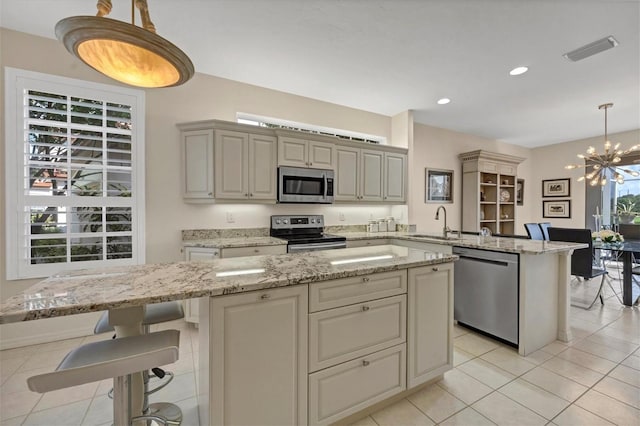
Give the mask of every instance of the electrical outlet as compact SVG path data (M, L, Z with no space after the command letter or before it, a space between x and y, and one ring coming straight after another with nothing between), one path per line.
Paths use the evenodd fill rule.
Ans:
M227 223L234 223L235 221L234 214L232 212L228 212L227 211L226 216Z
M339 213L339 220L341 221L345 221L345 217L344 213Z

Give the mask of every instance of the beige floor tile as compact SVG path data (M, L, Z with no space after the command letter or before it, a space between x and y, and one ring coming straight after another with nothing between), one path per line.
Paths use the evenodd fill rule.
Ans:
M111 423L113 420L113 401L106 395L99 395L92 399L82 423L83 426L98 426L107 423Z
M571 405L556 417L552 421L559 426L576 426L580 425L599 426L608 426L614 424L582 408L575 405Z
M0 364L6 360L11 359L24 359L31 355L35 352L35 348L32 346L27 346L25 347L13 348L0 351Z
M454 346L453 351L453 362L454 366L457 366L462 364L474 358L475 356L461 349Z
M184 353L180 349L180 357L176 362L162 366L159 366L166 371L170 371L177 375L186 372L194 370L194 363L192 353Z
M434 424L428 417L406 399L404 399L373 414L371 416L378 425L383 426L420 426L424 425L429 426Z
M22 425L22 424L26 418L26 416L22 416L18 417L15 417L10 419L2 420L0 423L0 425L5 426L18 426Z
M98 387L95 394L97 396L107 394L113 387L113 379L106 379L99 382L98 383Z
M558 341L555 341L543 347L541 350L549 353L555 355L567 349L569 347L566 343Z
M55 407L46 410L30 413L23 424L25 426L69 426L80 425L90 404L91 400L87 399L69 404Z
M592 341L588 338L572 346L573 349L577 349L616 363L620 362L633 352L633 350L623 352L616 350L609 346L604 344L596 343Z
M195 379L193 371L175 376L173 381L168 386L150 396L151 402L168 402L175 403L187 399L192 398L196 396Z
M488 419L472 408L468 407L452 416L440 424L444 426L490 426L495 424Z
M610 347L627 355L631 354L640 347L640 345L627 340L622 339L611 336L603 332L599 332L587 337L585 340L589 342L592 342ZM637 329L635 333L638 333Z
M591 387L605 375L567 360L561 358L555 357L544 363L540 366L561 375L578 383L584 386Z
M13 374L18 371L21 366L26 362L25 358L9 358L11 359L2 360L0 363L0 375L4 378L3 382L7 379Z
M489 339L472 333L469 333L454 339L454 346L476 356L478 356L495 349L499 347L500 345Z
M462 371L494 389L498 388L513 380L516 376L488 362L481 359L474 359L456 368L462 370Z
M513 349L503 347L487 353L481 356L481 358L514 375L519 376L536 367L536 365L526 360L522 357Z
M70 349L54 349L56 350L42 351L37 351L32 356L28 357L24 363L20 367L17 371L29 371L29 370L45 368L49 367L53 371L60 363L68 353Z
M67 352L70 350L80 346L86 337L80 337L76 338L55 341L37 345L32 346L36 352L40 353L52 351L66 350Z
M10 376L0 387L0 395L4 395L9 393L29 391L27 384L27 379L31 376L49 372L52 370L48 368L32 370L26 372L17 372Z
M471 404L483 397L492 392L492 389L474 378L456 369L454 369L445 373L443 380L439 381L438 384L442 388L467 404Z
M636 425L640 416L640 410L636 409L594 390L590 390L575 402L575 405L579 406L613 423L620 425Z
M588 390L588 388L561 375L541 367L538 367L526 373L521 378L567 401L573 402Z
M350 424L349 426L377 426L377 423L369 416L367 416L355 422Z
M554 356L554 355L544 351L540 350L538 350L523 358L527 361L531 362L531 363L539 365L546 361Z
M551 420L571 403L553 394L522 379L517 379L509 383L500 389L499 392L549 420Z
M189 398L191 399L184 400L177 403L181 410L183 415L183 420L180 426L200 426L198 410L197 398Z
M604 335L608 336L636 344L640 344L640 337L637 332L638 328L634 330L616 328L609 326L595 333L599 335Z
M619 365L609 373L609 376L634 386L640 388L640 370L636 370L632 368L628 367L624 365Z
M605 377L592 388L595 390L634 407L640 410L640 388L631 385L611 377Z
M543 425L547 423L546 419L498 392L495 392L480 400L471 407L496 424L504 426L512 426Z
M621 362L621 364L635 369L640 371L640 356L638 355L631 355Z
M453 337L455 338L461 336L470 332L469 330L461 326L459 326L456 324L454 324L453 333Z
M432 385L407 397L409 401L434 421L438 423L457 412L467 407L467 404L455 397L437 385Z
M616 363L572 347L557 355L557 357L567 360L603 374L606 374L616 366Z
M0 399L0 420L3 420L28 414L37 403L42 395L28 391L16 392L4 395L4 393Z
M91 399L95 394L98 385L97 381L83 385L66 388L55 391L45 393L32 411L40 411L49 409L58 406L68 404L87 399Z

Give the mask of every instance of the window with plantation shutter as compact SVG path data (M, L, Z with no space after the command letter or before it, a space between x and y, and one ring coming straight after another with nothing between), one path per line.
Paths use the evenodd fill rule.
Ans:
M6 137L7 233L7 279L41 277L72 269L144 263L144 95L142 91L75 80L7 68L5 72L7 127Z

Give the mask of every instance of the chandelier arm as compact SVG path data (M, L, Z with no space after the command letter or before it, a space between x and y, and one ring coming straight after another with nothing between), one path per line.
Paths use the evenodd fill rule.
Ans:
M101 17L105 16L109 14L112 8L112 5L111 0L98 0L96 6L98 10L98 11L96 15L97 17Z
M147 2L146 0L135 0L135 4L138 9L140 13L143 28L153 33L156 33L156 29L150 18Z

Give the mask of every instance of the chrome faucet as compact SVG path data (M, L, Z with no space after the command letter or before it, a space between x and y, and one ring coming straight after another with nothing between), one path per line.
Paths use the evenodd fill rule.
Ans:
M443 210L444 214L444 218L443 237L447 238L449 231L450 233L450 229L447 225L447 214L446 209L444 206L440 205L437 209L436 211L435 220L439 220L439 213L441 209Z

